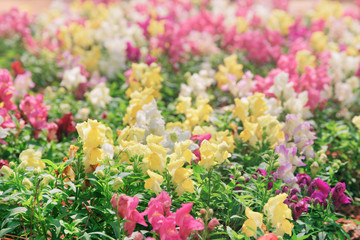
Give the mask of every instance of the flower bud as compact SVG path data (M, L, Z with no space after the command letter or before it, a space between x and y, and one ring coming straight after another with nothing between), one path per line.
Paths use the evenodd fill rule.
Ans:
M49 183L50 181L54 180L54 177L50 175L46 175L40 183L41 188L42 187L46 187Z
M9 164L10 168L15 168L16 167L16 163L14 162L10 162Z
M240 182L245 182L246 180L247 179L243 176L239 177L239 179Z
M34 175L39 175L41 173L41 169L39 168L35 168L33 171ZM20 163L20 165L21 165L21 164ZM19 167L20 167L20 166L19 165ZM25 166L25 168L26 168L26 167Z
M117 177L114 181L113 186L112 184L112 189L113 191L117 191L121 186L123 184L123 180L119 177Z
M274 165L274 168L277 169L282 165L278 162L277 161Z
M18 166L18 170L25 170L27 166L26 162L21 162Z
M110 168L110 174L112 175L114 175L120 172L119 171L117 168Z
M276 190L275 193L275 195L278 195L282 192L280 190Z
M214 230L216 226L218 226L220 224L218 220L216 219L218 218L214 218L212 219L211 219L207 227L210 232Z
M104 178L105 176L105 174L103 170L100 170L96 172L96 176L100 179Z
M4 165L4 167L3 165L0 171L1 174L2 172L5 176L10 177L14 176L14 171L10 168L9 167Z
M125 170L125 171L130 172L134 170L133 166L130 165L126 167Z
M335 170L337 170L341 167L336 163L334 163L333 165L332 163L332 168Z
M327 160L327 157L325 153L322 153L319 158L318 161L320 164L325 164Z
M310 167L312 176L314 176L319 172L320 168L317 162L316 161L312 163Z
M202 208L200 211L200 214L204 216L206 214L206 210Z
M143 235L139 232L135 235L134 240L142 240L143 239Z
M24 178L22 182L22 186L23 184L28 190L29 188L29 190L33 188L33 184L32 183L28 178Z
M209 212L208 210L210 217L213 215L213 209L209 209Z

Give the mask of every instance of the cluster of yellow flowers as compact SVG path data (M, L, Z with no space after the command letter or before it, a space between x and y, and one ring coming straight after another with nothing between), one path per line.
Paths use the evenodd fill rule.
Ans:
M296 54L296 60L298 64L298 66L297 68L299 72L304 72L306 67L316 68L315 67L316 61L316 57L308 50L304 50L306 49L299 51Z
M145 130L137 127L127 127L119 133L118 141L120 145L119 150L121 151L119 155L120 163L125 161L129 164L135 164L129 160L134 156L143 157L141 162L138 162L140 168L149 175L150 178L145 181L145 189L151 189L158 194L162 191L160 186L163 182L163 175L166 168L172 178L172 182L176 189L177 194L181 196L185 191L190 192L194 191L193 181L189 178L193 173L191 169L183 167L185 163L190 163L193 156L192 152L188 148L192 142L191 140L187 140L175 143L175 151L173 154L167 155L167 149L160 144L164 140L164 136L160 136L150 135L146 137L146 145L141 143L145 135ZM170 160L169 164L167 161L168 157Z
M112 146L113 143L112 138L112 130L96 120L89 120L80 124L77 124L76 128L79 135L83 143L83 151L85 155L83 162L85 167L85 173L91 173L95 171L97 166L101 164L103 160L109 157L108 153L103 149L105 144L109 144Z
M200 97L196 99L196 108L192 108L192 101L191 97L179 97L179 102L176 108L177 113L182 113L185 115L186 119L183 124L183 128L186 130L192 130L195 126L199 125L204 122L209 122L210 113L214 112L213 111L212 107L208 104L209 100L210 99L200 98Z
M236 82L242 78L243 74L243 66L244 65L237 63L237 56L234 54L229 56L224 59L224 64L219 65L218 70L219 71L215 74L215 78L218 84L218 87L221 88L226 85L230 82L228 75L230 75L236 78Z
M272 14L269 18L267 24L268 28L272 30L276 30L278 31L283 35L288 35L289 33L289 27L293 25L294 21L293 17L290 14L283 10L282 10L277 9L273 10Z
M102 22L107 19L108 13L108 7L104 4L100 4L96 5L91 1L75 1L71 6L72 10L79 12L84 16L86 16L86 20L83 22L78 22L74 21L66 25L61 26L59 31L58 38L61 42L62 48L71 52L75 56L81 56L80 61L85 66L88 71L92 72L98 69L98 63L101 57L101 48L95 41L93 30L99 28Z
M153 95L157 98L161 97L161 95L159 91L161 88L163 79L160 74L161 69L162 68L155 63L154 63L149 66L147 64L143 63L133 63L132 65L132 69L131 74L128 79L129 88L127 89L126 93L129 98L134 91L142 92L145 88L151 88L154 90Z
M237 98L235 100L236 107L233 111L233 115L241 120L243 124L244 130L240 134L240 138L245 142L249 141L251 145L255 146L259 142L263 140L269 142L271 147L275 147L279 139L284 139L284 134L281 130L282 127L276 117L270 115L265 113L268 109L267 105L263 98L264 98L264 94L260 93L256 93L253 95L248 97L247 101L243 101ZM266 138L262 139L265 133Z
M316 5L314 14L313 14L312 18L315 19L323 19L327 20L331 18L341 18L343 15L343 7L341 3L336 1L322 0Z
M142 110L144 105L149 104L154 98L154 90L151 88L145 88L144 90L139 92L137 91L131 93L130 97L131 99L127 108L127 112L125 115L123 119L124 125L129 125L131 126L135 125L136 121L136 116L138 111Z
M61 26L59 32L58 37L62 44L62 48L68 50L75 56L81 56L80 61L85 66L88 71L95 71L98 66L98 62L101 56L101 49L99 45L95 44L93 37L91 35L91 28L88 23L81 24L76 22L72 22L67 26Z
M286 192L275 197L270 198L264 207L263 211L267 216L270 223L273 228L275 228L274 233L277 235L282 237L285 233L291 236L292 232L293 225L288 219L292 220L292 216L290 208L284 203L287 197ZM242 232L246 234L247 237L256 237L257 236L256 232L258 228L263 232L267 229L263 222L263 214L250 210L250 208L246 207L245 214L248 219L244 223L242 228Z

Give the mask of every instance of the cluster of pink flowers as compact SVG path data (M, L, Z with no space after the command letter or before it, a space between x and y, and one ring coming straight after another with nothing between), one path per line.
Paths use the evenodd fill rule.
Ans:
M37 130L46 129L48 126L47 120L48 112L49 108L50 110L50 106L46 106L43 102L44 96L41 94L36 95L38 96L27 95L23 98L19 106L19 107L27 121L28 122L32 125L35 130Z
M29 15L28 12L24 11L20 11L20 10L16 8L12 8L11 10L0 15L0 36L5 37L12 37L14 33L15 34L19 34L25 41L30 47L34 44L34 40L31 33L30 24L32 24L34 20L34 17Z
M17 109L16 105L13 103L12 98L15 90L13 80L12 82L12 77L9 71L5 69L0 69L0 115L4 120L4 121L0 126L0 127L9 128L14 128L15 124L12 120L9 114L9 111L16 111Z
M186 240L194 231L199 231L204 229L204 225L202 221L198 219L194 219L190 214L193 204L191 203L182 204L182 207L176 210L176 214L170 211L171 205L171 197L164 191L156 197L151 199L148 204L148 208L143 213L139 213L136 209L139 203L139 199L136 197L130 197L123 194L119 196L116 193L111 200L111 203L114 209L116 209L119 216L127 221L125 224L124 229L130 236L134 231L136 224L137 223L147 227L144 216L147 216L149 223L153 227L153 231L160 235L160 239ZM137 236L140 240L142 237ZM146 238L150 240L154 238Z

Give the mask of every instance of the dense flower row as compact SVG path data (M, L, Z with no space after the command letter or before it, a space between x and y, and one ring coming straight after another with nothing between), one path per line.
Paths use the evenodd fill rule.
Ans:
M257 1L203 0L199 1L157 0L146 1L78 0L70 4L55 0L49 10L35 16L15 8L0 15L0 106L0 205L1 237L32 238L36 236L59 239L82 238L139 239L325 239L345 239L351 237L336 222L343 205L351 203L359 196L360 113L360 12L358 8L346 9L338 2L326 0L317 2L312 10L298 18L288 12L288 0Z

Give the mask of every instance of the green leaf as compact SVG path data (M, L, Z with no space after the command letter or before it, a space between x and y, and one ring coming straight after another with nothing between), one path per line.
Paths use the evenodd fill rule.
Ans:
M22 207L18 207L13 209L10 211L9 217L12 216L22 213L26 213L27 209L28 208Z

